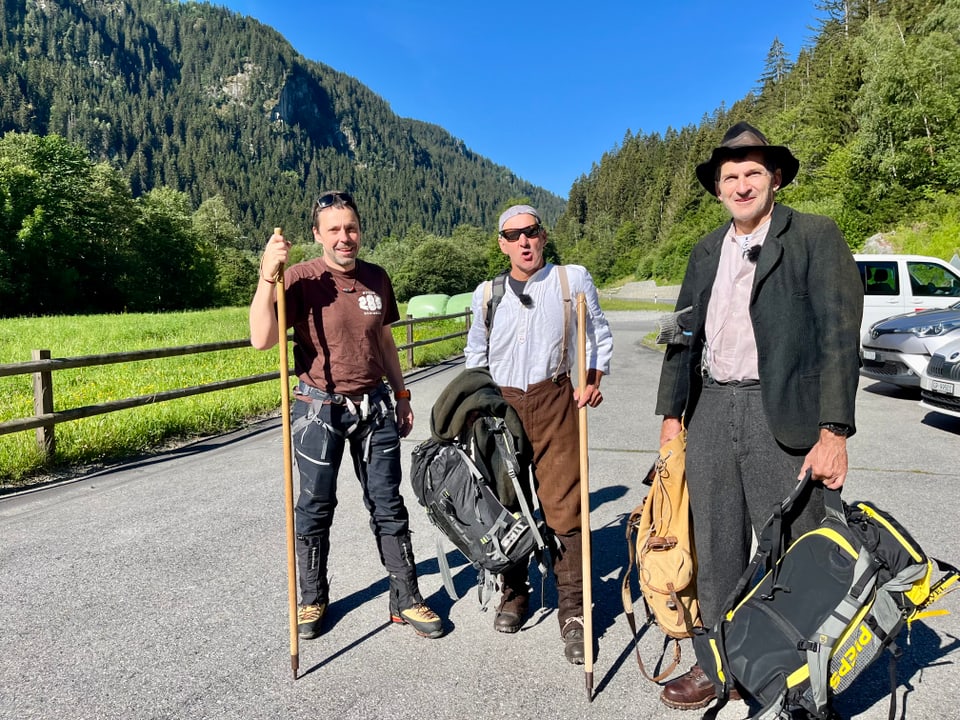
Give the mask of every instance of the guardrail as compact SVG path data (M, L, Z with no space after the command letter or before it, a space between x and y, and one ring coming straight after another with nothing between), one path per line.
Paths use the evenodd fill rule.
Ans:
M64 410L54 411L54 392L53 373L57 371L187 355L249 347L249 339L134 351L53 359L49 350L32 350L30 362L0 364L0 377L28 374L33 374L34 415L0 423L0 435L35 429L38 447L45 458L52 458L55 451L55 426L59 423L170 400L278 379L281 371L266 373L159 392L149 395L132 397ZM397 346L398 352L407 352L407 366L414 367L413 349L438 342L465 336L469 330L472 313L468 310L460 313L416 318L408 316L391 327L406 327L406 343ZM464 330L440 336L414 341L414 326L420 323L453 319L464 318Z

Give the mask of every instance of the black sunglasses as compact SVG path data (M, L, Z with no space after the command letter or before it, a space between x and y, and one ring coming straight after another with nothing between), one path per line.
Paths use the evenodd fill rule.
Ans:
M509 242L513 242L518 240L522 234L529 238L534 238L539 236L542 230L541 224L534 224L524 228L507 230L501 230L499 235Z
M356 204L353 198L349 193L343 192L331 192L322 195L316 200L317 207L321 210L332 206L339 202L347 205L356 211L357 209Z

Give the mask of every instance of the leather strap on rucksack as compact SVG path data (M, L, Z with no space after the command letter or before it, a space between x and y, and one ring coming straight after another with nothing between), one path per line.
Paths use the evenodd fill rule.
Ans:
M661 447L656 461L644 482L652 487L644 501L630 516L626 531L629 563L622 581L622 603L633 634L636 657L642 674L651 681L659 682L667 678L679 665L681 653L679 639L693 636L693 628L700 626L699 605L696 598L695 569L695 553L685 470L686 429ZM646 670L639 652L630 581L635 567L646 612L646 625L655 621L667 636L674 639L673 661L664 671L653 677Z
M628 566L624 574L621 591L623 605L626 617L632 633L635 655L639 668L644 677L653 682L658 683L668 678L679 665L681 658L681 648L679 639L673 638L674 649L672 661L667 668L655 676L651 676L646 669L639 651L639 641L637 625L635 620L630 579L637 565L635 548L637 542L640 507L630 515L627 526ZM645 626L650 624L656 620L641 592L646 614Z

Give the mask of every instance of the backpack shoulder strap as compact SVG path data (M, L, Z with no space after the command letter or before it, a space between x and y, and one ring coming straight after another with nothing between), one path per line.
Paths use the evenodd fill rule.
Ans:
M533 510L528 502L519 478L520 468L517 459L517 450L511 433L502 418L494 418L492 424L493 436L512 483L521 507L521 511L530 526L537 548L542 551L546 544L542 535L539 530L534 511L540 508L532 475L528 470L527 475L530 497L533 504Z
M506 270L484 283L482 308L486 339L487 361L489 366L489 347L493 321L497 308L505 293L507 275L510 271Z
M495 312L505 293L506 282L507 276L509 271L505 270L492 279L484 283L483 298L483 317L488 343Z
M561 367L567 366L567 342L571 315L573 311L567 269L565 265L557 265L558 277L561 288L564 312L563 317L563 330L561 344L560 361L553 377L556 382Z

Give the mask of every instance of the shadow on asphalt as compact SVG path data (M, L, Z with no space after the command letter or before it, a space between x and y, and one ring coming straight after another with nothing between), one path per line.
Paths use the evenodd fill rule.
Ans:
M441 374L452 368L458 367L464 365L465 359L463 354L455 357L440 361L435 364L427 366L415 368L407 372L404 376L404 382L408 385L420 380L426 379L435 375Z
M159 466L183 458L234 445L267 432L279 432L280 415L278 415L255 421L244 427L227 433L184 440L173 441L168 445L137 454L110 461L106 463L56 469L51 472L50 479L23 486L0 487L0 497L9 494L25 494L53 487L97 478L121 470L125 471ZM278 461L276 473L282 477L283 471Z
M628 633L619 638L606 636L615 618L623 612L620 589L627 562L625 526L629 513L624 513L607 525L593 530L593 578L595 661L604 655L617 654L596 686L594 694L601 694L634 652L633 638ZM954 662L946 657L960 648L960 639L947 634L950 643L941 646L939 635L919 621L908 630L904 629L898 642L904 652L896 664L899 717L906 718L910 695L922 681L922 672L925 668ZM890 696L888 653L884 653L854 683L851 690L836 697L834 705L841 718L854 718L865 712ZM544 579L533 562L531 572L531 615L521 632L529 630L553 615L556 607L556 589L550 571ZM324 625L324 635L353 610L387 592L389 583L385 578L362 590L331 602ZM477 572L457 549L446 553L458 596L462 598L477 589ZM303 672L301 676L308 675L326 666L389 627L388 620L348 645L341 648ZM445 629L448 633L456 630L448 620L454 602L442 588L427 598L428 604L447 620ZM672 657L672 640L664 635L661 653L643 660L650 674L658 674ZM659 632L654 623L644 623L642 602L635 598L634 607L638 624L638 641L650 630ZM440 573L435 557L417 563L418 576ZM619 497L614 486L598 493ZM498 598L494 592L488 607L495 608ZM682 666L694 663L693 656Z
M928 413L921 421L923 425L954 434L960 436L960 418L957 418L933 411Z
M908 400L919 400L920 396L920 391L919 387L904 387L880 381L863 387L862 391L877 395Z
M605 638L615 619L623 612L621 593L622 577L628 561L626 541L626 522L632 508L626 509L605 526L591 528L593 581L592 592L594 605L593 622L594 639L606 645L616 641L620 657L608 671L597 689L598 693L621 665L632 650L632 637ZM548 570L543 576L534 560L530 569L531 597L530 601L531 615L520 632L537 626L554 614L558 602L553 574ZM324 622L324 634L329 633L334 626L359 607L387 593L388 581L385 577L365 588L330 602ZM445 551L458 599L478 593L478 572L458 549ZM427 598L426 602L442 617L447 618L445 628L448 633L456 630L449 619L455 601L442 587ZM629 491L624 485L604 487L591 493L591 506L594 511L605 504L618 501ZM341 649L305 672L307 674L328 664L357 644L368 639L388 626L389 622L371 631L350 646ZM418 578L441 574L437 558L427 558L417 563ZM499 594L494 590L488 599L487 608L492 614L499 600ZM451 548L451 543L444 538L443 545ZM334 576L331 581L332 588L336 581ZM595 658L604 651L601 647ZM544 563L549 568L549 557ZM641 627L641 635L647 630Z
M911 694L916 689L914 684L922 684L924 668L954 663L944 657L960 648L960 640L950 635L945 635L952 641L941 646L938 635L919 620L909 630L905 629L898 638L898 644L904 652L895 664L899 710L898 717L903 718L909 717L907 710ZM884 652L856 681L849 691L838 696L833 703L836 710L843 718L857 717L890 696L889 665L890 653ZM940 692L949 693L950 688L942 688Z
M921 399L921 392L919 388L906 388L883 382L876 382L862 388L863 391L880 396L909 401L917 401ZM923 425L956 435L960 435L960 418L932 411L926 414L921 421Z
M351 643L345 646L299 674L297 678L301 678L321 669L332 662L353 649L361 645L372 637L388 628L392 623L387 621ZM332 624L325 623L324 635L328 632Z

